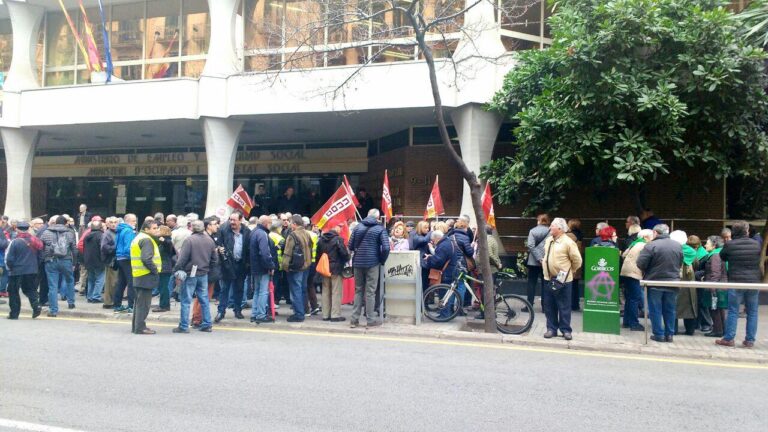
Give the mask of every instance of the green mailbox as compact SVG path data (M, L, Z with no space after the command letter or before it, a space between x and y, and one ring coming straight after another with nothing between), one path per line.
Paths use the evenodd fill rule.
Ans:
M584 290L585 302L583 316L583 331L588 332L612 334L620 334L619 289L619 249L607 247L588 247L585 254L584 277Z

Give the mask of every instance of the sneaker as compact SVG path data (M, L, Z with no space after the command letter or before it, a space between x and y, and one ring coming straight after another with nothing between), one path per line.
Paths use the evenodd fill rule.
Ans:
M630 331L645 331L645 327L643 325L637 324L639 325L634 325L630 327Z
M252 319L251 322L253 322L257 324L264 323L273 323L275 322L271 317L267 316L268 317Z
M179 327L175 327L177 328L173 328L172 332L175 333L182 333L186 334L190 333L188 329L183 329Z
M123 313L132 314L133 312L133 308L127 307L122 311Z
M350 322L350 328L357 328L359 326L359 322L357 320L353 320L351 321Z
M298 317L295 315L288 317L287 321L290 322L303 322L304 320L304 318L302 317Z
M310 315L315 315L321 312L321 308L320 307L316 307L310 311Z
M113 309L113 311L116 313L120 313L124 311L124 310L128 308L125 306L118 306Z
M50 313L50 311L47 315L47 317L52 318L58 317L56 313Z
M212 332L212 326L206 326L208 327L203 327L199 328L199 331L204 332L208 332L208 333Z
M68 309L75 309L76 305L75 307L75 304L69 304L68 307Z

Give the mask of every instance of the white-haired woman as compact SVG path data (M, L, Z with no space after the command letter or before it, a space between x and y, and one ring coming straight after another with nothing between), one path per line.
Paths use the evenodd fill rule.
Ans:
M629 244L623 255L623 263L620 274L624 281L626 289L626 302L624 310L623 327L631 329L633 331L645 331L644 327L639 323L638 316L638 311L642 303L642 290L640 284L642 277L642 272L637 266L637 259L641 252L649 242L653 241L654 235L652 230L645 229L638 232L635 240Z
M571 301L573 277L574 272L580 268L583 262L577 244L565 234L568 229L566 221L561 218L555 218L550 225L550 236L545 240L542 264L545 282L542 292L542 307L546 316L547 330L544 337L551 338L557 335L558 329L566 340L572 340L571 315Z

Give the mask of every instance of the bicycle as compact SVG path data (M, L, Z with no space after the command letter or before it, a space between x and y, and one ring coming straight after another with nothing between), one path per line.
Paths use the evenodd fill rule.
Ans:
M479 299L469 282L473 282L483 285L483 281L471 277L461 270L457 278L450 284L438 284L430 286L424 293L423 310L424 317L436 322L447 322L455 318L463 309L463 298L458 292L459 283L463 281L473 300L479 303L481 312L484 316L485 308L483 302ZM502 272L494 274L494 298L497 330L506 334L521 334L526 332L532 327L534 320L534 314L532 306L525 297L514 294L499 294L499 288L504 280L515 279L514 275Z

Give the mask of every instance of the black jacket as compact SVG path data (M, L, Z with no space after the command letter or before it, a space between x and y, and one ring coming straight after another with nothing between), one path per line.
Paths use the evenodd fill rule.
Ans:
M642 271L645 280L664 281L679 281L681 276L682 260L683 260L682 245L670 239L668 235L660 235L643 249L637 259L637 266Z
M231 280L239 276L244 277L247 273L247 269L249 261L250 237L250 230L242 223L240 231L243 237L242 256L240 262L235 262L233 250L235 241L234 234L229 224L225 224L218 232L218 239L217 246L223 246L227 255L227 261L222 260L222 276L224 279Z
M153 238L157 244L159 249L162 261L162 267L160 273L163 274L167 274L171 273L174 265L174 258L176 254L171 237L169 236L161 236L155 237L153 235ZM162 242L160 239L162 237Z
M91 231L85 238L83 243L84 247L83 260L86 269L90 271L94 270L99 271L104 270L105 264L101 254L101 243L104 232L97 230L95 231Z
M739 237L727 242L722 249L720 253L720 258L727 263L727 276L729 282L746 283L760 283L762 278L759 264L760 260L761 251L759 243L753 239L745 237Z
M332 275L341 275L347 261L349 260L350 254L341 237L335 231L330 231L325 233L319 238L317 248L317 255L318 259L324 253L328 254L330 271Z

